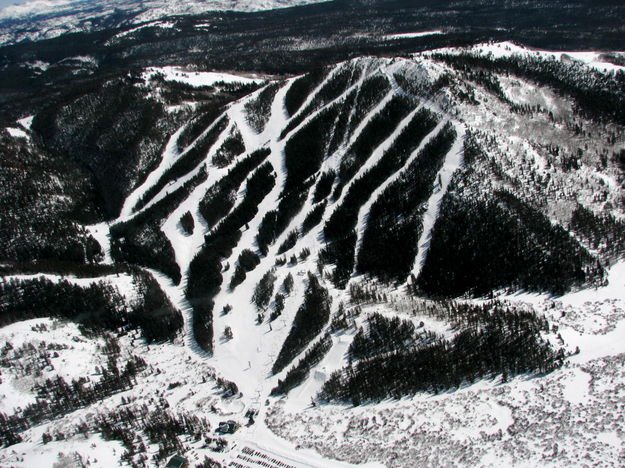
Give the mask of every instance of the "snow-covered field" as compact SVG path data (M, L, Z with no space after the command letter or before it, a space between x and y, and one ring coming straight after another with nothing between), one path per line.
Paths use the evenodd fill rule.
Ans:
M444 34L443 30L432 30L428 31L412 32L405 33L401 33L383 36L383 39L390 40L406 39L422 37L434 35Z
M196 87L211 86L217 83L238 83L245 84L262 83L262 79L226 73L211 72L191 71L176 67L150 67L142 74L147 83L156 76L160 76L167 81L175 81Z

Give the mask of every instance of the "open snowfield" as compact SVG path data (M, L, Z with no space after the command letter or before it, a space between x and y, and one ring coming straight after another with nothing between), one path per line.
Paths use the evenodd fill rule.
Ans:
M225 73L192 71L188 71L178 67L150 67L143 74L144 79L148 81L156 75L162 75L164 80L169 81L175 81L196 87L211 86L217 83L261 83L263 80L244 76Z

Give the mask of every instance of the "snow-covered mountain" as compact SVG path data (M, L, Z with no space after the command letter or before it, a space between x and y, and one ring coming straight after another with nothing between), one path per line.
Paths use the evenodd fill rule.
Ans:
M125 0L32 0L22 4L9 6L0 10L0 44L48 39L69 33L94 31L106 28L126 26L134 24L144 24L171 16L200 15L208 12L221 11L235 11L248 12L274 9L316 3L320 0L168 0L131 1Z
M13 232L3 259L0 400L2 423L0 464L13 466L92 465L156 466L177 451L199 466L471 466L616 465L622 451L622 370L625 316L624 73L612 55L540 52L502 43L434 50L397 58L359 57L298 76L279 78L154 67L101 83L7 129L1 147L12 163L2 171L12 200L2 206ZM219 423L231 420L241 427L233 434L216 434ZM36 187L40 196L33 200L31 187L7 183L18 175Z

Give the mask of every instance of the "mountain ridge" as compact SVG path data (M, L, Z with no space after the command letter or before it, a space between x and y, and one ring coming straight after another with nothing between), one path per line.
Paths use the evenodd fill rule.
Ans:
M594 55L574 60L505 43L431 51L398 58L361 57L281 80L250 84L248 78L193 87L170 73L131 74L119 83L160 109L168 129L151 163L141 164L133 181L115 179L124 195L112 218L93 217L94 225L66 217L101 245L97 258L82 257L75 269L102 269L104 283L121 284L120 299L104 284L89 290L110 310L164 326L171 318L170 337L153 343L141 337L141 327L124 318L92 336L71 327L81 316L72 309L50 309L50 317L72 317L68 323L45 318L28 325L12 323L7 331L52 337L56 326L112 356L102 368L121 376L109 384L82 382L82 389L102 391L102 419L87 418L88 408L73 402L69 413L56 412L41 428L33 427L25 411L7 408L5 440L31 454L44 434L71 432L82 420L101 457L109 457L114 444L127 450L126 463L141 465L147 452L156 464L175 451L188 451L199 464L203 455L218 463L247 467L267 456L294 466L346 466L340 462L408 466L453 463L465 452L464 464L495 465L494 452L516 467L549 456L556 462L579 460L596 431L579 422L587 434L561 428L569 407L584 408L607 427L616 428L596 408L620 403L608 396L618 381L625 299L619 291L625 235L621 154L624 131L620 113L605 111L622 99L623 69ZM78 100L60 104L4 138L45 159L44 122L62 122L63 115L96 112L102 101L86 94ZM13 295L32 286L33 277L20 275L18 259L7 258L2 286ZM163 291L158 308L135 310L137 298L146 297L137 274L149 276ZM207 436L220 421L231 417L242 423L256 421L230 437ZM150 399L158 410L132 422L113 408L127 404L128 414L142 414L141 400ZM143 109L130 103L131 112L121 121L112 113L113 129L138 121ZM585 383L586 400L569 388L586 376L602 382L600 390ZM46 136L57 143L58 158L67 146L62 124ZM608 461L618 445L593 446L593 455ZM62 254L45 259L60 279ZM173 435L169 442L152 431L157 421ZM545 443L518 453L519 444L544 437ZM183 411L204 417L179 424ZM47 442L41 451L54 450L63 442ZM141 143L135 161L148 161ZM39 286L54 298L55 284ZM591 98L610 92L613 102ZM531 436L515 436L532 425ZM21 463L6 452L7 463ZM25 390L24 406L34 394ZM411 446L402 430L418 442ZM527 64L537 71L528 77ZM317 454L295 448L313 448Z

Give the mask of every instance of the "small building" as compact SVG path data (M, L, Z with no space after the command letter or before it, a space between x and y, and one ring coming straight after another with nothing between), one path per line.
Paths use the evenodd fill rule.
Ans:
M239 426L236 422L232 420L227 420L229 421L220 422L218 427L215 431L221 434L234 434L239 427Z
M169 461L165 467L166 468L188 468L189 466L189 461L185 458L181 456L177 455L174 455Z

